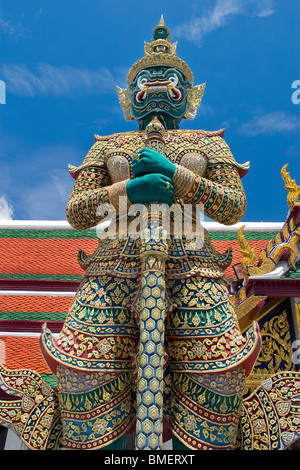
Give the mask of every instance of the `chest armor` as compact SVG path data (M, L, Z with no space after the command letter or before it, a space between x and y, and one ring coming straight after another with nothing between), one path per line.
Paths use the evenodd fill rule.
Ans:
M169 131L165 137L165 143L161 152L172 162L183 166L191 170L194 174L202 176L205 172L207 164L207 156L204 150L204 146L200 139L195 137L195 133L180 131ZM121 134L115 136L115 140L112 140L104 151L104 161L109 172L112 183L123 181L132 177L131 168L131 163L136 152L145 146L145 133L141 131L137 132Z
M87 156L82 166L72 169L72 174L74 178L82 168L90 166L105 166L109 173L112 184L132 178L131 163L137 151L145 147L145 132L141 131L127 132L108 136L95 136L95 144ZM184 166L198 175L204 175L210 158L211 151L215 151L215 144L211 141L211 137L220 134L216 132L196 131L174 131L167 131L164 137L164 147L162 153L172 162ZM215 277L223 277L223 272L221 266L229 265L230 252L220 255L211 245L209 236L205 230L204 235L204 245L201 250L186 251L185 240L173 239L174 246L170 247L169 259L170 263L168 276L172 275L174 279L185 278L193 274L198 273L204 276ZM139 248L133 244L137 241L129 237L128 239L99 241L99 245L94 254L89 257L85 256L79 260L84 269L89 266L88 274L99 275L104 273L119 277L136 277L140 259ZM133 272L126 272L127 268ZM126 261L130 260L133 266ZM117 247L113 244L117 242Z

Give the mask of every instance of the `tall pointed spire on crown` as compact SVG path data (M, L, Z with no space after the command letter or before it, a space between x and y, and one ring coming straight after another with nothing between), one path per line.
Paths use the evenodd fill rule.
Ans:
M140 71L146 68L159 65L165 66L179 70L190 83L193 84L193 75L191 70L185 62L176 55L176 50L177 42L171 43L170 31L165 24L165 22L162 14L158 24L154 29L151 43L145 42L144 51L146 55L131 66L127 78L128 88L136 76Z
M156 35L157 30L164 30L166 33L166 38L164 38L170 42L172 38L171 38L169 29L167 28L165 24L163 15L161 15L161 18L157 26L154 28L153 33L152 42L158 39L158 38Z
M162 27L160 26L165 27L166 27L164 20L163 14L162 13L161 18L158 24L158 25L155 29L158 27Z

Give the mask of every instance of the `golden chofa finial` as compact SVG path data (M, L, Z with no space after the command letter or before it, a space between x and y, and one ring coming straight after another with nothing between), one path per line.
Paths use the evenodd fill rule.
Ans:
M247 267L253 265L255 260L256 260L256 255L254 249L250 246L249 242L247 242L243 232L246 225L242 225L238 231L237 238L241 249L240 251L242 255L241 265L243 273L246 280L249 276L248 272Z
M287 163L282 169L281 171L281 175L283 180L285 184L285 188L288 192L287 199L288 205L291 210L293 206L294 206L296 202L300 203L300 186L298 186L295 180L292 180L289 174L286 170L286 169L288 165Z

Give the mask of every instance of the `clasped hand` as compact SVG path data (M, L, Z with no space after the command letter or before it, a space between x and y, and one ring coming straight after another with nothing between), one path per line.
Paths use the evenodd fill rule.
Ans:
M172 179L176 168L175 164L171 162L163 155L156 151L146 148L144 148L137 152L132 162L132 170L134 178L128 181L126 188L129 199L132 203L164 203L171 205L174 198L174 189Z

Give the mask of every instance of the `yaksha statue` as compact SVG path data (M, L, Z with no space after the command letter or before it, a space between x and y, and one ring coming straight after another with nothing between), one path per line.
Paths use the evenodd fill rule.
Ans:
M223 138L223 131L178 130L182 119L194 119L206 85L193 86L193 75L189 67L176 53L176 43L171 43L169 30L161 18L150 43L145 43L145 55L130 68L127 79L128 89L117 89L126 122L135 119L139 130L105 136L95 136L95 142L81 165L69 169L76 181L67 205L67 219L75 229L85 229L98 225L113 207L115 236L110 225L100 238L96 251L90 256L81 253L80 260L85 272L61 332L56 339L45 326L41 339L41 348L50 368L57 376L60 411L63 428L62 447L68 449L123 449L128 429L136 429L136 449L162 449L162 432L168 428L172 432L173 449L234 449L246 375L250 373L260 348L260 339L257 325L253 324L244 337L241 333L230 298L224 270L231 261L231 253L218 253L212 244L208 233L203 229L202 244L195 246L191 241L191 235L174 229L178 210L186 218L186 208L194 227L200 204L209 218L226 225L234 224L240 221L245 212L246 201L241 179L247 172L249 164L238 164ZM158 210L151 219L148 209L154 205L176 209L171 217L170 230L167 236ZM145 222L144 236L131 235L129 228L138 212L143 214L140 219Z

